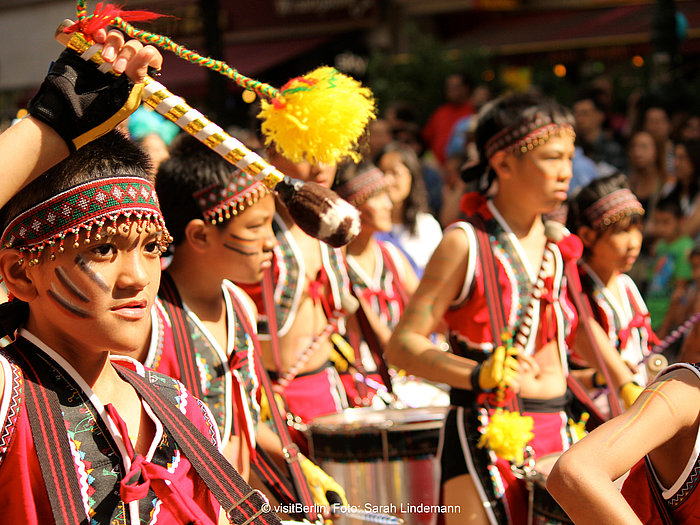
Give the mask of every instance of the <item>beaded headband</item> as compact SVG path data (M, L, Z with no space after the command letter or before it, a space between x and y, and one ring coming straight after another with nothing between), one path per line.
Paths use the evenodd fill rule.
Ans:
M563 131L575 139L575 133L572 126L566 123L554 123L549 115L538 113L531 119L525 120L515 126L504 129L486 142L485 148L486 158L490 159L494 154L500 151L525 153L547 142L551 136L560 135Z
M598 200L584 211L585 216L593 229L604 229L626 217L634 215L644 215L644 210L640 202L630 189L624 188L612 192Z
M8 224L0 239L0 245L4 248L15 248L30 253L29 264L36 264L45 248L51 246L51 259L55 258L55 253L63 252L64 238L70 234L75 234L73 248L80 246L78 237L83 229L86 233L85 243L90 242L92 230L96 229L93 239L99 240L106 222L111 221L111 225L106 228L107 235L114 235L117 231L117 222L121 216L126 218L126 227L130 226L132 217L136 217L139 234L145 223L146 231L150 230L151 224L155 223L156 231L163 231L163 238L158 242L163 252L171 240L160 210L156 193L152 184L147 180L135 177L114 177L101 179L78 185L44 201L23 212Z
M226 186L216 183L193 193L193 196L205 219L213 224L220 223L236 215L252 205L269 192L268 186L256 180L248 174L239 169L235 169L232 173Z
M335 190L338 195L354 206L358 206L373 196L386 188L388 184L385 174L378 167L374 167L356 176Z

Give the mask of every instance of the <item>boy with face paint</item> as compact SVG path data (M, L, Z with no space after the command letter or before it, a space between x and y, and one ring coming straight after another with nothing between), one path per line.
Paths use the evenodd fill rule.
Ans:
M179 380L205 400L218 425L227 459L247 478L253 465L259 473L260 465L256 445L263 449L286 471L285 455L279 438L269 426L261 423L259 403L262 367L255 347L258 343L254 327L257 314L255 304L240 288L227 279L248 283L260 282L264 268L269 267L276 242L272 228L275 203L272 195L264 184L257 182L189 135L180 135L171 146L170 157L159 168L156 185L166 223L173 234L174 255L163 275L150 342L144 349L139 358L145 365ZM330 489L344 497L343 489L305 457L300 456L301 467L309 483L320 485L312 494L317 505L329 505L324 493Z
M125 44L120 33L99 31L92 38L104 44L104 57L118 74L126 71L129 78L100 73L95 66L66 50L56 62L29 108L30 116L0 136L0 151L5 152L7 175L0 193L0 226L1 230L0 272L13 299L2 306L0 321L7 344L0 352L0 504L7 523L155 523L199 523L213 525L219 521L220 507L209 487L218 487L222 501L235 502L241 492L225 481L218 484L212 471L240 478L218 452L218 435L209 411L176 381L148 370L129 357L110 357L110 352L133 353L144 345L151 324L150 313L160 281L160 256L170 239L161 214L145 154L120 133L108 130L137 106L127 103L139 88L149 66L160 66L161 57L154 49L133 41ZM256 511L247 503L232 512L236 521ZM275 516L265 512L255 523L280 523ZM258 508L265 502L259 494L252 496Z

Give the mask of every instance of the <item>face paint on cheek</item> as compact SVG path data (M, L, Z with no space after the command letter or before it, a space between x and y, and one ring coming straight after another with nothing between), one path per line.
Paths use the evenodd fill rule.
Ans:
M47 292L48 296L52 298L58 305L62 307L69 312L79 317L83 318L87 318L92 317L91 313L75 305L70 301L63 296L55 287L52 282L51 287Z
M224 242L223 246L228 249L245 256L254 256L258 254L258 251L250 251L246 249L252 246L261 242L259 239L247 239L243 238L230 234L231 240Z
M82 255L76 255L75 262L82 271L105 292L109 292L110 288L102 276L91 268L91 263L85 259Z
M54 269L55 274L60 282L68 291L80 301L85 303L89 303L90 301L89 297L82 292L78 287L68 276L64 268L62 266Z

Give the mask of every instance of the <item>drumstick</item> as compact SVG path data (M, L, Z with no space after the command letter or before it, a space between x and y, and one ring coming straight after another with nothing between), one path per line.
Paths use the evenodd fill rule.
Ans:
M335 247L343 246L352 240L359 232L359 212L331 190L312 182L308 183L286 176L202 114L188 105L184 100L168 91L162 84L147 75L142 97L144 103L216 152L226 160L265 185L271 190L276 190L294 220L304 232ZM111 70L111 64L104 62L100 53L103 46L99 44L90 44L81 33L66 34L63 29L73 24L71 20L65 20L58 28L55 35L56 40L78 53L81 57L98 65L100 70L105 73Z

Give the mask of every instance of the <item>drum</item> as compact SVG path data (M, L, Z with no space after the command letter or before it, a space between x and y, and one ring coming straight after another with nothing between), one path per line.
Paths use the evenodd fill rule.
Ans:
M349 504L364 510L393 515L404 519L405 524L428 525L434 513L434 507L438 505L439 465L436 455L440 432L448 407L426 407L422 408L388 409L353 408L341 413L318 418L310 424L307 432L311 457L345 489ZM356 524L361 522L345 517L333 521L337 525Z
M554 465L560 456L560 452L543 456L536 460L533 469L527 476L530 493L530 503L533 518L532 525L548 525L573 524L573 522L550 495L546 488L546 480Z

